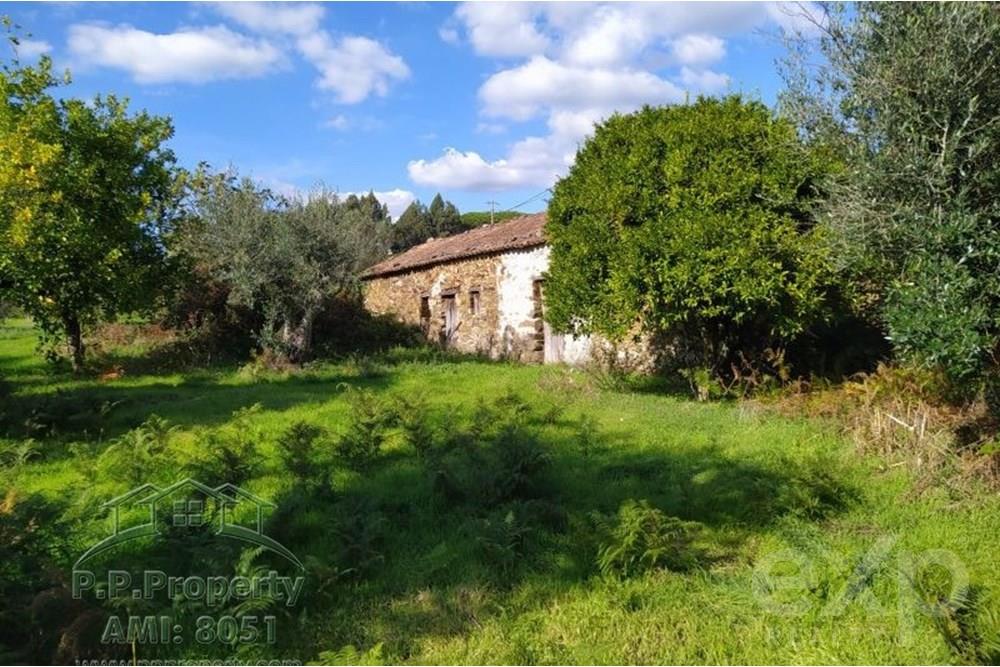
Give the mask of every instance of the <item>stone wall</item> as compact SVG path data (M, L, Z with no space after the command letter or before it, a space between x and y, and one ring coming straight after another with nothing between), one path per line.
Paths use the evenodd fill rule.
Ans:
M546 336L553 336L544 323L543 289L541 281L549 263L549 247L540 246L492 255L452 261L421 269L367 280L365 284L365 307L374 314L391 314L405 323L422 327L429 340L460 351L534 363L554 360L577 365L593 360L606 364L614 360L631 367L653 368L647 340L635 334L619 344L611 344L598 337L558 335L559 345L550 345L546 355ZM447 299L455 299L458 324L450 338L445 336L445 305ZM472 291L479 293L479 312L472 312ZM427 318L421 318L421 303L426 298Z
M424 269L367 280L365 286L365 304L369 311L378 314L392 314L406 323L422 327L430 340L464 352L483 354L496 358L510 356L521 358L520 354L514 352L534 343L522 340L519 332L511 335L508 341L501 336L499 276L503 254L452 261ZM458 323L450 338L445 337L445 305L448 298L455 298ZM506 289L503 297L504 307L519 310L517 292ZM479 312L472 312L472 291L479 293ZM421 319L421 302L426 297L430 318ZM521 297L530 300L530 290Z

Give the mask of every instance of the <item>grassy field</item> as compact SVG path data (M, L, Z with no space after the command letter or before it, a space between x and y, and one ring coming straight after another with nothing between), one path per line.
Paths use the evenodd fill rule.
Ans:
M123 376L81 379L56 372L35 354L32 330L24 321L8 321L0 330L0 371L8 386L2 403L5 499L0 515L9 534L40 532L25 507L48 511L57 548L40 549L46 567L34 590L64 581L74 558L108 530L100 503L142 481L166 484L188 474L225 476L238 467L245 487L277 504L265 528L307 564L307 594L293 611L281 611L276 645L209 648L186 644L177 649L187 656L232 654L330 662L505 663L940 663L995 661L1000 620L1000 503L994 494L915 483L907 470L861 456L829 424L780 418L740 403L705 404L639 387L612 390L588 374L562 368L514 366L410 351L312 366L290 374L222 366L186 373L140 372L139 350L121 352ZM298 421L323 429L297 476L278 443ZM381 451L350 466L334 444L375 432L385 437ZM11 581L22 556L18 543L0 547ZM134 431L154 413L172 428ZM169 654L176 649L138 647L139 658ZM20 609L11 594L0 610L10 620ZM165 555L150 545L149 558L184 560L177 550ZM58 650L56 631L37 650ZM213 448L230 452L221 468ZM37 591L17 588L21 600Z

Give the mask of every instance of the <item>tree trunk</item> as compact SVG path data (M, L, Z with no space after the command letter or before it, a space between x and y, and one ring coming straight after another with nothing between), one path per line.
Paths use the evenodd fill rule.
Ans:
M316 314L311 310L307 310L297 324L293 326L289 318L286 318L282 328L282 338L290 360L297 363L305 361L311 351L313 323Z
M63 319L66 332L71 352L72 367L75 374L83 369L85 354L85 349L82 336L82 331L79 319L74 315L66 315Z

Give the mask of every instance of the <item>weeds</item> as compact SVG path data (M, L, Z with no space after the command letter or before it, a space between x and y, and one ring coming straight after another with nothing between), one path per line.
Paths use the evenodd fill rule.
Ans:
M352 388L348 386L346 390L346 396L350 406L350 416L347 430L338 440L335 446L335 450L342 461L353 470L362 471L369 469L377 459L385 442L388 430L398 419L391 407L370 390Z
M685 571L695 566L698 560L692 544L697 526L668 515L653 506L646 500L635 501L630 499L621 505L614 523L607 527L608 537L598 552L597 563L602 574L618 576L624 578L638 575L653 569L663 568L676 571Z
M922 571L913 583L915 592L919 595L926 614L932 619L934 627L957 662L961 664L996 664L1000 656L1000 625L996 614L984 604L983 589L974 585L964 584L956 586L951 574L935 566Z
M225 483L241 485L250 480L260 468L262 461L257 445L262 439L262 435L254 420L264 409L259 402L251 406L235 411L229 423L222 427L210 430L203 436L198 453L188 464L192 476L213 487Z
M476 541L486 562L490 568L505 577L510 575L524 559L532 529L526 525L522 516L523 512L516 504L513 508L494 512L486 518L479 521Z
M6 440L0 441L0 465L10 469L16 469L22 467L30 461L40 456L40 447L38 442L31 438L19 441L13 440Z
M151 475L162 476L163 472L172 468L168 448L170 439L177 429L164 419L154 414L147 418L142 424L115 440L103 453L98 461L98 465L106 475L121 481L126 481L132 486L136 486L144 482L148 482Z
M432 416L425 401L420 398L398 397L396 403L396 412L398 423L407 442L422 460L426 460L439 440L439 436L432 423Z
M370 573L386 559L383 550L385 532L388 522L376 503L370 499L362 497L351 497L341 503L333 529L338 544L337 562L341 576L363 576Z
M284 466L297 482L305 484L319 484L324 486L328 483L329 469L318 461L316 442L324 437L326 433L324 429L302 421L297 421L285 430L279 437L277 441L278 452Z

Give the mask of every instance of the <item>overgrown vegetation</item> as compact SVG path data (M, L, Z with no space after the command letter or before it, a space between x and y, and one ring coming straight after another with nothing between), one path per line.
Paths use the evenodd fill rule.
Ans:
M846 166L829 181L822 217L833 241L843 283L852 287L859 305L886 328L896 353L904 360L946 375L953 395L973 399L989 377L996 375L996 352L1000 331L996 317L1000 286L997 257L1000 252L997 193L1000 146L1000 71L989 65L1000 57L1000 15L987 3L885 4L831 7L815 21L818 38L793 40L785 68L788 87L781 100L784 113L794 119L812 144L826 146Z
M130 113L119 99L55 100L51 59L2 64L0 118L0 662L206 658L438 663L670 663L995 662L1000 654L1000 575L997 570L1000 469L1000 283L997 220L1000 14L985 4L882 4L833 9L815 24L820 39L792 40L780 110L734 96L611 116L583 146L569 175L557 184L550 209L551 270L545 287L547 317L558 330L602 334L612 341L582 370L517 367L402 346L422 340L417 332L362 312L357 275L388 253L487 222L486 212L463 215L439 194L427 208L415 201L394 225L376 195L282 197L234 173L177 170L164 143L173 132L169 119ZM72 599L65 575L78 554L108 533L103 502L143 483L169 484L187 476L216 488L235 484L275 503L263 528L305 562L310 588L293 611L268 594L245 604L226 599L218 613L272 612L284 628L274 645L109 646L97 641L111 612L162 614L187 625L206 610L190 600ZM119 550L103 566L259 575L281 565L272 551L219 541L210 526L227 510L204 508L193 523ZM628 351L643 336L655 345L667 377L649 378ZM54 357L68 340L74 376L32 355L34 331ZM139 314L156 322L116 322ZM83 373L86 348L95 374Z
M309 582L294 610L267 598L255 602L278 618L278 643L270 647L138 646L139 659L188 657L310 660L351 659L422 663L541 662L980 662L994 656L997 574L992 564L1000 505L968 478L961 491L885 463L883 454L856 449L825 425L750 412L748 404L700 403L600 384L585 373L557 368L520 367L399 350L361 362L358 358L292 372L261 370L251 378L232 365L189 375L138 371L107 381L58 375L31 353L31 328L8 324L0 333L0 368L10 384L10 408L20 415L54 403L81 417L59 422L56 437L32 438L16 418L5 428L0 510L0 652L12 662L132 657L94 641L114 607L90 598L72 602L59 573L108 530L101 504L143 480L165 485L189 475L212 485L231 480L278 506L266 513L265 531L305 562ZM167 568L173 573L264 571L282 566L267 553L213 537L209 531L173 531L161 539L115 553L115 568ZM953 588L928 555L944 548L964 565L970 589ZM155 601L130 609L171 614L183 625L205 609L177 602L168 610ZM336 444L346 439L361 443L362 456L342 456ZM143 368L126 357L144 351L114 351L128 368ZM805 558L808 579L787 578ZM915 583L901 584L897 560ZM681 635L659 633L665 626L687 628ZM920 604L941 612L924 616ZM226 603L217 613L239 611Z

